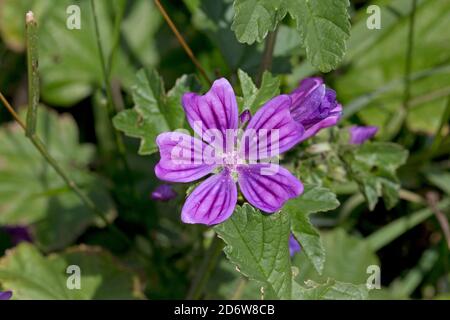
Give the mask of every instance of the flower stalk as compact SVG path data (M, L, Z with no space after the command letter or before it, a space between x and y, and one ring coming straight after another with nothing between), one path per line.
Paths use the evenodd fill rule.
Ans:
M26 37L27 59L28 81L28 109L26 121L26 135L29 137L34 135L36 130L37 114L40 93L39 92L38 58L38 45L37 24L33 12L29 11L26 15Z
M206 72L199 62L186 42L176 26L159 0L155 0L155 3L158 9L161 13L166 22L176 37L178 41L186 53L205 80L211 85L212 83L211 79L208 76Z
M259 68L258 75L256 81L256 85L259 87L261 84L264 72L266 71L270 71L272 66L274 48L275 48L276 39L278 28L273 31L268 33L265 43L265 45L262 60Z
M116 113L111 84L110 81L110 71L108 71L112 66L112 61L110 64L108 69L105 58L99 30L99 26L96 9L95 0L90 1L93 16L94 26L97 45L103 80L103 85L106 93L107 103L107 110L109 115L110 125L114 138L118 154L123 164L123 168L126 172L130 180L128 180L131 193L134 194L134 185L130 168L126 156L126 149L121 135L114 127L112 120ZM120 24L123 13L119 13L118 24ZM112 57L117 45L111 50L110 59ZM120 30L116 32L116 36L120 37ZM118 43L118 40L114 41ZM122 9L118 11L125 10Z

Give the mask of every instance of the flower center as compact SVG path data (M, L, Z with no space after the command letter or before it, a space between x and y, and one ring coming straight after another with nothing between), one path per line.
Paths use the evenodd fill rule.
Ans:
M235 150L233 150L233 151L225 153L222 158L223 164L223 166L231 170L231 172L236 172L237 168L238 165L244 163L240 158L239 160L238 152Z

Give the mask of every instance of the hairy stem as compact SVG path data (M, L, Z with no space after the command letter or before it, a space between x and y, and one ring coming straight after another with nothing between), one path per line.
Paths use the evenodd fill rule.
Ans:
M163 6L159 0L155 0L155 3L158 9L161 13L166 22L176 37L178 41L188 56L199 71L205 80L210 84L212 84L212 82L204 69L196 58L192 51L180 33L172 20Z
M28 109L26 122L27 122L26 136L32 136L36 130L37 112L39 101L39 84L38 65L37 24L33 12L29 11L26 15L26 37L27 59L28 81Z
M187 299L192 299L196 300L200 298L210 277L213 272L216 265L221 252L224 245L223 241L216 236L218 235L214 235L214 237L207 251L203 261L195 276L187 296Z

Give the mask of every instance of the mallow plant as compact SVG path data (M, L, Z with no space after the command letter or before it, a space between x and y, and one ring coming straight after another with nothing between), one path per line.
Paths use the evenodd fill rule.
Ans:
M365 61L353 62L378 35L366 34L361 22L353 35L350 22L366 13L346 0L234 1L184 1L167 12L163 1L125 1L79 0L83 17L81 30L67 29L61 17L70 1L21 1L3 0L0 14L0 34L6 46L27 55L28 108L10 105L12 95L20 102L23 90L8 96L1 87L1 101L13 118L3 121L0 134L0 299L141 299L178 298L201 299L364 299L401 292L404 298L409 287L403 282L403 289L383 288L378 273L381 255L375 254L401 235L434 214L442 220L442 212L448 205L448 199L425 198L401 186L406 180L413 189L422 174L442 189L448 188L439 174L430 174L429 167L416 168L445 152L445 120L439 127L439 138L410 161L404 146L428 145L410 134L408 113L425 99L435 99L436 94L411 100L411 81L444 72L435 69L413 75L400 72L399 79L365 90L382 75L394 73L396 65L366 77L361 65L370 69ZM392 119L378 115L394 100L401 107ZM19 36L4 27L24 20L26 28ZM391 94L375 105L377 112L363 112L370 102L386 93ZM389 20L393 28L407 16L403 7L385 12L401 12L401 18ZM74 117L44 105L72 108ZM418 173L404 180L398 170L408 163L408 174ZM406 209L415 209L408 219L400 215ZM399 94L399 84L405 85L404 94ZM345 58L348 40L351 55ZM426 254L428 263L436 250ZM412 31L398 27L403 35ZM175 36L167 41L169 29ZM367 37L360 48L356 42ZM377 57L390 53L384 49Z

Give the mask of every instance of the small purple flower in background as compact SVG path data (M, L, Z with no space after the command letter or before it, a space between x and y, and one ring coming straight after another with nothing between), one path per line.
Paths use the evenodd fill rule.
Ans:
M8 226L0 227L4 232L10 236L11 242L14 246L22 242L31 242L33 241L30 233L28 227L24 226L16 225L18 226Z
M289 110L291 99L288 95L279 95L264 104L250 120L240 140L235 136L231 139L238 143L231 148L211 136L211 132L219 133L223 137L227 137L230 132L238 131L239 118L236 97L230 84L226 79L222 78L215 81L209 91L204 96L193 93L186 93L181 100L190 126L205 142L185 134L177 132L168 132L160 134L156 140L162 158L155 168L155 174L159 179L172 182L191 182L214 172L217 172L206 179L189 195L182 209L182 221L186 223L199 223L209 225L221 223L230 217L237 203L237 182L243 195L250 204L266 212L274 212L280 209L286 201L303 193L303 184L287 170L275 164L269 163L248 163L249 156L257 154L257 160L269 159L292 148L302 139L304 131L302 126L293 120ZM273 144L259 139L258 133L276 131L278 135L277 143ZM211 150L220 161L211 163L204 160L204 153ZM202 161L191 161L198 158Z
M293 102L290 109L293 118L303 126L305 130L302 141L314 135L321 129L336 125L342 114L342 107L336 100L336 95L335 91L326 87L321 78L317 77L312 77L301 80L299 87L289 94Z
M10 291L6 291L4 292L0 292L0 300L7 300L11 299L12 295L12 292Z
M168 201L175 198L177 194L170 185L164 184L163 185L159 185L151 194L151 199L152 199L156 201Z
M252 116L250 110L246 109L239 115L239 121L241 125L247 124L246 123L250 120Z
M289 239L289 248L290 256L292 257L295 253L300 251L301 249L301 247L299 243L295 238L293 234L291 232Z
M374 137L378 130L378 127L374 126L353 126L349 128L350 135L350 139L349 143L352 144L361 144L365 142L365 141Z

